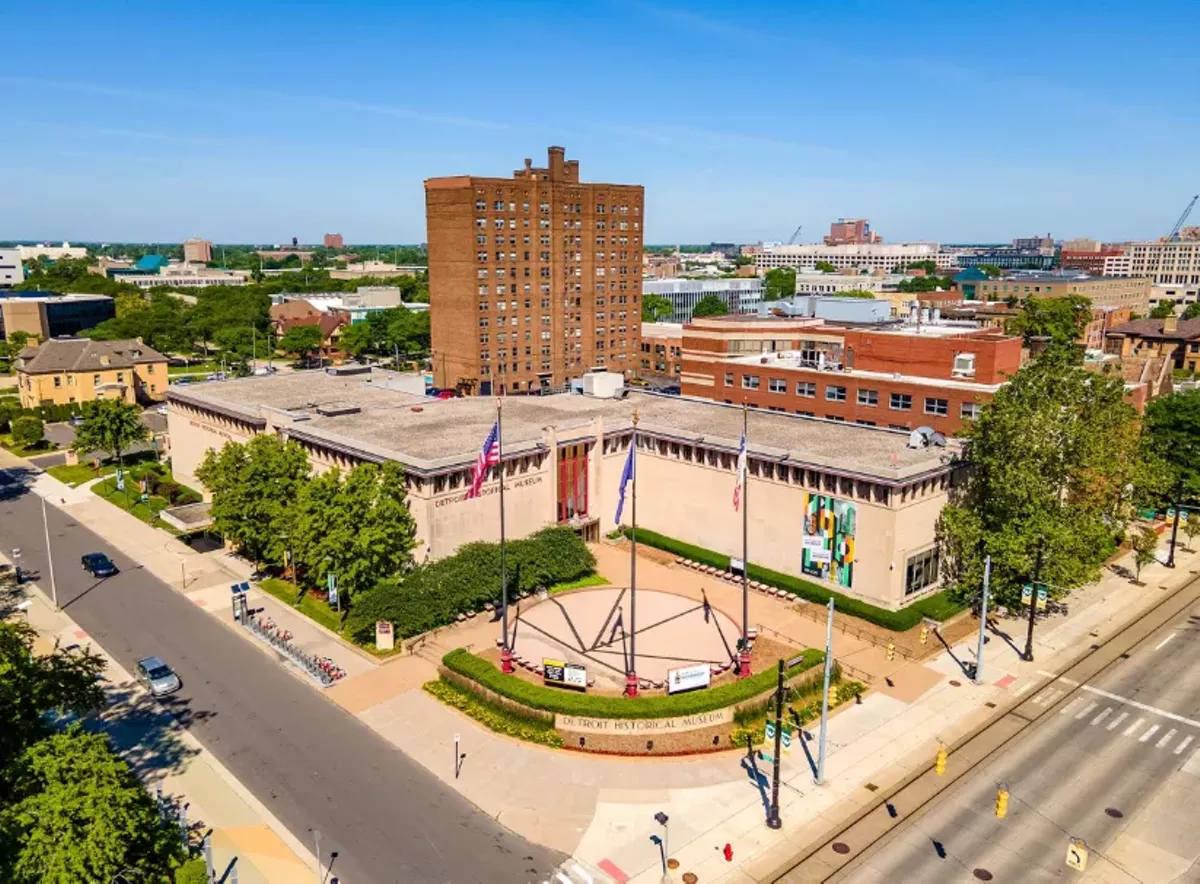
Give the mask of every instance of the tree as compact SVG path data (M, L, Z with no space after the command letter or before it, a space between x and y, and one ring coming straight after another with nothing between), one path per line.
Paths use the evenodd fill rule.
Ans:
M25 415L11 420L11 434L14 443L23 448L28 448L42 441L44 434L44 425L41 419L33 415Z
M875 299L875 293L868 290L860 289L852 289L834 293L836 297L863 299Z
M123 462L123 453L133 445L150 437L150 429L142 422L140 409L136 405L117 399L102 399L90 404L85 410L83 423L76 429L72 450L79 454L86 454L95 451L102 451L117 459L119 464Z
M299 359L303 360L311 353L319 349L323 341L323 336L319 325L295 325L288 329L279 340L279 346L284 352L294 355Z
M1191 320L1200 318L1200 301L1189 303L1185 308L1181 318L1185 320Z
M1157 533L1152 527L1144 527L1132 538L1131 545L1134 554L1135 580L1140 583L1140 574L1143 567L1156 561L1159 538Z
M728 306L724 300L714 294L708 294L703 297L695 306L693 310L693 317L698 318L712 316L726 315L728 312Z
M124 870L129 880L168 883L171 870L183 856L178 829L161 817L155 800L120 757L111 748L106 734L88 734L77 722L61 733L54 734L28 747L10 771L13 801L0 812L0 828L20 846L5 879L16 884L72 884L83 881L108 882Z
M1148 457L1161 468L1163 475L1162 486L1166 502L1178 511L1181 506L1200 498L1200 388L1152 399L1147 405L1144 422L1144 434Z
M1091 319L1092 304L1089 298L1079 295L1068 295L1054 298L1027 298L1021 306L1020 312L1006 324L1008 333L1022 336L1027 344L1035 338L1049 338L1052 345L1072 345L1081 340Z
M796 284L796 269L789 267L773 268L765 273L763 284L763 301L774 301L791 297L795 294Z
M972 597L982 582L984 556L992 556L991 586L998 604L1017 606L1021 585L1030 582L1040 553L1043 563L1037 580L1049 584L1052 596L1095 579L1132 515L1134 503L1154 493L1158 478L1142 457L1143 447L1136 411L1125 401L1123 380L1086 371L1066 349L1050 348L1015 374L962 432L969 468L939 519L938 534L944 576L952 592L964 601Z
M830 262L822 260L814 262L814 268L820 272L829 273L836 273L836 267Z
M296 500L310 469L304 450L294 441L285 441L273 434L261 434L244 443L228 442L219 450L209 450L195 474L212 494L211 512L215 530L236 543L255 564L267 560L281 564L286 540L279 535L286 530L286 520L283 516Z
M1003 277L1005 272L1003 269L996 265L992 264L977 264L977 269L985 273L990 278L996 278Z
M1174 302L1168 301L1161 301L1153 307L1149 314L1149 318L1156 319L1165 319L1174 315L1175 310L1175 306Z
M356 358L378 349L381 342L373 333L372 327L367 322L359 322L343 328L338 343L339 349Z
M952 279L948 277L931 276L926 276L906 278L901 280L898 285L898 291L905 293L919 293L932 292L939 289L948 290L952 284Z
M910 262L905 265L905 270L920 270L929 275L935 274L938 269L936 262L931 260Z
M22 330L15 330L8 335L8 342L11 346L13 355L16 356L29 344L31 337L29 332Z
M642 295L642 322L659 322L668 320L674 314L674 306L670 300L660 295L651 293Z
M1192 542L1197 535L1200 535L1200 514L1194 513L1190 513L1184 525L1184 531L1188 538L1188 543L1187 548L1190 553Z

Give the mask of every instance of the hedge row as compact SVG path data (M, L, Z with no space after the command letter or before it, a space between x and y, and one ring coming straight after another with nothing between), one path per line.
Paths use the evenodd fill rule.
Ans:
M774 688L777 678L777 669L771 668L741 680L705 690L665 696L658 695L631 699L620 697L575 693L531 683L503 673L493 664L462 649L457 649L445 655L442 661L447 668L500 695L529 707L555 713L588 717L632 719L661 718L690 715L729 707L751 699ZM805 649L800 662L787 671L786 677L790 679L824 662L824 652L816 649Z
M514 738L558 748L563 745L562 738L554 728L553 723L518 714L509 709L491 704L470 690L443 679L423 684L423 690L445 704L454 707L491 730Z
M942 622L965 607L952 601L945 591L928 596L898 611L884 609L834 591L813 582L764 568L751 563L748 569L750 578L785 590L806 600L824 605L833 597L836 610L893 631L904 632L919 624L925 616ZM687 559L724 570L729 569L730 557L642 528L637 528L637 541ZM623 525L623 531L627 537L630 529Z
M455 555L421 566L400 578L384 580L357 599L346 624L347 632L357 641L367 642L373 638L376 620L386 620L392 623L399 638L408 638L454 622L459 614L483 610L486 603L498 604L500 599L500 546L495 543L476 542L464 545ZM506 574L510 597L517 593L577 580L592 573L595 567L595 558L577 534L568 528L549 527L521 540L509 541L506 548Z

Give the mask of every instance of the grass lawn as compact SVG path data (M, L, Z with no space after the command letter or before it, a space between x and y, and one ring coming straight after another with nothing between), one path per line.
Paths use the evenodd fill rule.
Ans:
M197 361L185 366L168 365L168 375L171 376L187 374L208 373L220 371L220 361L207 360L209 361Z
M91 461L81 462L74 465L61 465L48 468L46 472L63 482L73 487L100 476L113 475L118 467L115 462L103 462L98 473L92 466ZM141 464L157 462L155 452L149 451L126 455L124 459L125 467L134 478L141 478L145 471L139 468Z
M117 491L115 478L106 479L92 487L93 492L113 504L125 510L146 523L175 535L180 532L158 519L158 514L171 504L164 498L152 496L145 502L141 501L138 487L132 471L126 481L125 491Z
M20 457L25 457L52 452L56 450L56 446L52 443L46 440L42 440L30 446L21 446L14 443L10 434L4 434L0 436L0 444L14 454Z
M548 592L551 596L560 593L576 589L596 586L609 585L609 581L599 574L594 573L574 581L566 582L549 587Z
M340 632L340 615L324 601L308 594L300 595L300 590L293 583L277 578L266 578L258 583L259 587L272 596L294 607L306 616L335 633Z

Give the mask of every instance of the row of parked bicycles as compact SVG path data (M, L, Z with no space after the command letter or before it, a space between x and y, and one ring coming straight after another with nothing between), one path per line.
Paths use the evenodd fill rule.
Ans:
M307 653L292 641L292 632L279 627L270 616L245 617L244 625L256 636L270 645L286 657L295 665L307 673L323 686L328 686L345 677L345 671L336 665L331 658Z

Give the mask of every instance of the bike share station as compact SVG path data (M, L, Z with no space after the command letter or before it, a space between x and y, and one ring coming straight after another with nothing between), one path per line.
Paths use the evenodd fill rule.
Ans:
M231 585L233 620L275 651L278 657L294 666L322 687L328 687L345 676L345 671L335 665L330 658L308 654L294 643L292 634L287 630L277 627L273 619L268 616L255 617L249 606L248 595L251 587L247 581Z

